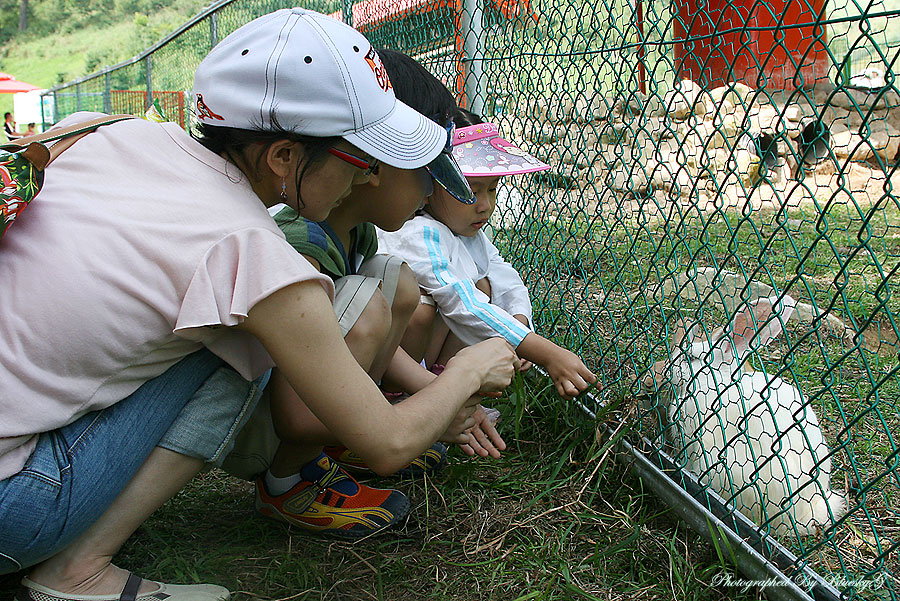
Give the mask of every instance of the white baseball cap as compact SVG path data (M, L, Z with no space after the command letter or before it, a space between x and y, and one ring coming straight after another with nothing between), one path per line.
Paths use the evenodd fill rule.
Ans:
M210 125L256 130L278 127L298 134L319 137L339 136L378 160L398 168L413 169L425 166L439 155L447 142L447 132L444 128L397 100L386 71L369 41L354 29L326 15L300 8L279 10L256 19L234 31L213 48L196 70L194 84L194 108L200 122Z

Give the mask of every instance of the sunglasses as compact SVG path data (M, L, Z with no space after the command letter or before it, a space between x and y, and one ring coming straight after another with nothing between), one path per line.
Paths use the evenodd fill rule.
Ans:
M329 148L328 152L334 156L360 169L364 170L364 175L368 176L373 174L377 169L380 163L378 159L371 159L371 162L341 150L334 148Z

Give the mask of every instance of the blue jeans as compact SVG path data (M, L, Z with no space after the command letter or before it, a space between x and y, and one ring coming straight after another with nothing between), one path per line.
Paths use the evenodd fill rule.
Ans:
M137 471L154 447L159 445L215 463L227 450L231 438L245 421L267 379L268 375L253 383L245 381L205 348L186 357L159 376L147 382L130 396L106 409L87 414L71 424L40 435L35 450L20 472L0 482L0 574L12 572L39 563L61 551L87 530L114 500ZM221 415L210 417L222 425L218 428L204 428L204 406ZM233 409L223 412L223 405Z

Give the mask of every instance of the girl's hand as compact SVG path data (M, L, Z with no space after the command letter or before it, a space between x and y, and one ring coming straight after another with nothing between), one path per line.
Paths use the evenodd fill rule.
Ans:
M591 372L577 355L568 350L557 346L550 359L545 366L560 395L567 399L572 399L585 390L598 379L596 375Z

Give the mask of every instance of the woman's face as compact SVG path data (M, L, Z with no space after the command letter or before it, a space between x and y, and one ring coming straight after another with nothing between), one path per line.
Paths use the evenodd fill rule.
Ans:
M435 185L435 192L428 204L428 212L437 219L449 227L455 234L468 237L474 236L483 226L487 224L495 208L499 177L466 177L467 181L475 195L475 203L470 205L460 202L454 198L439 185Z
M298 201L295 187L288 180L285 192L288 197L288 204L296 208L304 218L314 221L322 221L326 219L331 210L340 204L350 193L353 186L368 182L371 176L365 168L361 168L327 152L320 162L310 167L303 175L301 185L302 202ZM372 157L342 139L333 148L356 157L367 163L372 163ZM301 158L297 168L302 171L303 166Z
M379 172L379 183L377 187L363 186L354 191L354 200L359 196L359 202L365 203L367 220L386 231L396 231L420 209L424 206L427 197L431 195L434 188L433 181L425 168L410 170L396 168L388 165L381 165Z

